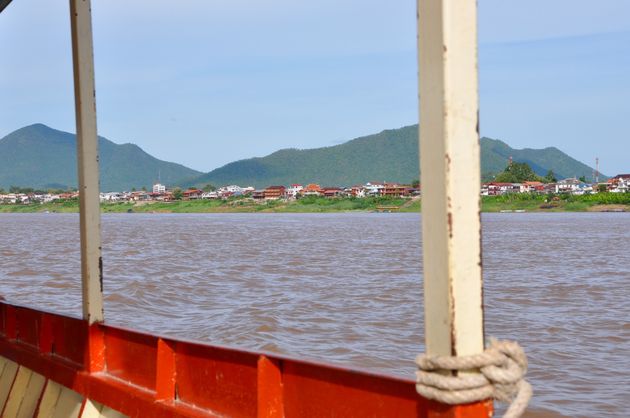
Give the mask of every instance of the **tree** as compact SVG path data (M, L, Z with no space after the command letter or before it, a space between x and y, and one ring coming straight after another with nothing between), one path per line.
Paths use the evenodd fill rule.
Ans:
M415 189L419 188L420 184L420 182L417 178L415 181L414 179L411 183L412 188L417 188Z
M179 188L175 188L173 191L172 195L175 200L181 200L183 196L183 193L181 189Z
M581 176L579 177L579 181L580 181L584 183L586 183L587 180L586 180L585 176Z
M216 190L216 187L209 183L204 186L203 186L202 190L205 192L210 192Z
M503 172L496 176L495 180L496 182L515 183L520 183L526 181L541 181L540 177L535 174L535 173L527 163L521 163L513 162L507 166Z
M553 183L557 182L557 179L553 171L551 170L549 170L543 179L545 183Z
M147 191L147 190L146 186L142 186L142 189L141 190L145 192Z

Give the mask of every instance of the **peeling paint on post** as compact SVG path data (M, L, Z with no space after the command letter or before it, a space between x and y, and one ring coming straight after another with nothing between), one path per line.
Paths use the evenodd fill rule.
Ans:
M102 281L101 239L100 232L99 171L95 94L93 48L90 0L70 0L70 15L72 34L72 43L76 121L78 170L80 209L81 263L83 306L83 316L90 324L103 321Z
M431 355L466 355L483 352L483 327L480 225L480 160L478 122L476 0L418 0L418 25L420 116L420 146L421 164L423 256L425 296L425 332L426 352Z

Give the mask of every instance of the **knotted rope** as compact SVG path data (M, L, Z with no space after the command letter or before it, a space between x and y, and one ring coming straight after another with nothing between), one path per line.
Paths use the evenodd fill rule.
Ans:
M424 397L443 403L453 405L468 403L493 398L510 404L503 418L519 418L525 410L532 395L532 389L530 384L523 379L527 369L527 361L524 351L516 342L508 341L499 341L492 339L489 347L482 353L474 355L456 357L419 355L416 360L419 369L416 373L416 388L418 393ZM437 371L469 371L479 369L481 373L467 374L455 376L441 374Z

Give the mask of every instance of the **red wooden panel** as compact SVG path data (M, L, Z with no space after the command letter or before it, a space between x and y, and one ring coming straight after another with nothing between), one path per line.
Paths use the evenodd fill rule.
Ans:
M0 335L0 354L88 397L133 417L209 417L220 416L269 418L279 416L306 417L348 417L383 416L433 418L486 418L492 414L491 401L459 406L442 405L425 400L416 395L414 382L322 365L194 343L162 339L158 358L158 337L96 324L89 328L85 321L0 303L3 308L6 336ZM105 350L108 373L90 373L85 362L79 361L88 345L93 345L99 363ZM159 393L147 389L155 388L157 366L162 382ZM37 341L37 328L41 336L39 352L26 345ZM19 333L20 341L12 338ZM178 397L172 400L173 391Z
M175 384L176 380L175 357L174 347L176 343L166 340L160 338L158 341L156 373L156 400L173 401L175 398Z
M88 327L88 333L85 352L84 371L91 373L102 372L105 370L105 328L102 324L94 323Z
M491 417L493 416L493 404L491 400L487 401L455 406L442 404L434 401L429 401L427 415L428 418L468 418Z
M285 360L283 363L284 369L283 381L285 410L286 416L297 417L381 417L385 416L398 417L419 417L426 418L427 402L416 394L414 382L401 381L374 376L348 370L342 370ZM331 413L331 405L335 406L334 413Z
M83 321L78 319L52 314L46 314L50 319L52 331L52 344L50 348L51 353L64 359L80 365L84 364L84 356L87 339L87 324Z
M16 322L17 340L23 343L30 345L37 348L39 344L39 333L41 317L41 313L31 309L21 307L16 309Z
M189 343L178 342L175 348L176 356L176 384L178 400L202 408L209 409L217 413L235 417L255 417L257 409L257 355L253 354Z
M39 337L39 348L41 353L51 354L53 347L53 317L50 315L42 312L41 317Z
M15 339L17 334L17 328L16 320L17 315L16 312L17 308L11 305L5 305L5 334L7 339Z
M274 360L262 355L258 358L258 418L281 418L285 416L284 410L281 362L278 360Z
M6 305L2 304L0 304L0 335L6 335Z
M152 336L109 327L104 327L105 331L105 360L107 373L118 378L155 391L157 352L157 337Z
M78 392L83 394L90 399L108 406L130 417L171 418L220 418L204 411L192 409L180 404L154 401L153 393L102 374L96 374L78 373L73 388Z

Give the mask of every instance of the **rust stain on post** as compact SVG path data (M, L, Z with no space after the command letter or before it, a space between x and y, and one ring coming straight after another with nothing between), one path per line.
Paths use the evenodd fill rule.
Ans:
M453 238L453 226L452 213L449 211L447 215L447 221L449 238Z
M103 292L103 262L102 257L103 256L99 257L99 276L100 290L102 294Z
M483 327L480 225L480 199L479 124L477 82L476 2L472 0L418 0L420 116L420 158L423 201L422 216L424 286L425 290L425 340L428 355L466 355L483 352Z

